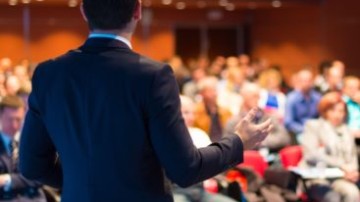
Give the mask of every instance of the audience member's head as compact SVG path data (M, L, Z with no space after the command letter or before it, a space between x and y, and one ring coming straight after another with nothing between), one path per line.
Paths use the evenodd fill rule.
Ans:
M173 56L168 62L171 67L173 70L176 75L179 71L180 71L183 66L183 62L181 58L182 57L177 56Z
M247 67L250 66L250 57L246 54L240 54L238 58L239 60L239 65L243 67Z
M218 79L215 77L206 77L201 80L200 80L198 84L198 88L203 100L206 104L216 105L217 97L217 91Z
M280 89L280 86L282 81L282 77L279 71L278 71L274 69L267 69L260 73L258 81L259 85L263 88L271 91L275 90L276 91Z
M214 59L213 63L215 63L219 65L224 66L226 65L226 58L223 56L220 55L218 56Z
M345 122L346 120L347 113L346 108L346 103L344 102L342 97L340 93L336 92L331 92L324 95L319 102L318 107L319 112L321 117L328 121L334 126L339 126Z
M229 68L238 68L239 66L239 61L237 57L231 56L232 57L228 57L226 60L226 67Z
M209 58L206 56L200 56L197 61L197 67L199 68L206 69L204 70L208 69L209 65L210 66Z
M14 137L15 135L20 129L22 125L23 120L25 113L24 108L24 104L22 99L16 96L7 96L2 99L2 100L0 104L0 120L2 128L2 132L10 137Z
M356 92L353 98L353 100L359 104L360 104L360 90Z
M226 60L223 56L217 56L213 62L212 63L209 70L210 75L211 75L215 76L220 77L223 70L225 66Z
M328 72L328 70L332 67L333 63L333 61L329 60L326 60L322 61L319 65L319 70L318 68L319 74L320 74L324 76L326 76Z
M232 67L227 70L227 78L228 82L234 85L235 86L240 86L246 81L246 77L245 73L243 69L238 67Z
M17 65L16 67L15 65L13 72L14 76L16 76L21 82L24 81L28 80L29 78L27 70L28 72L28 70L26 66L21 65Z
M251 64L254 69L255 70L257 74L266 69L269 68L269 63L267 59L263 58L254 58L256 59L252 60L252 64Z
M15 76L11 76L7 77L7 78L5 82L5 88L7 95L16 95L18 91L21 87L21 85L19 79Z
M247 83L242 86L240 93L243 99L242 106L242 110L247 111L251 110L253 108L258 107L258 105L260 97L260 88L257 84L253 83Z
M313 77L313 73L309 70L308 69L304 69L302 70L301 70L297 73L295 83L296 81L295 85L297 89L304 93L308 93L313 87L314 83Z
M184 119L185 123L187 127L191 127L194 125L195 117L195 104L192 100L192 99L186 96L180 96L181 105L181 109L182 115Z
M204 69L200 68L197 68L193 70L192 73L192 80L196 82L197 82L206 77L206 73Z
M329 90L332 91L336 91L340 90L341 84L342 84L343 76L343 70L342 72L341 68L333 67L331 67L328 71L326 79L326 83L327 82L329 86Z
M5 72L10 71L12 67L12 62L10 58L4 57L5 58L1 58L0 61L0 71Z
M345 67L346 69L344 62L343 62L339 60L335 60L334 62L333 60L332 67L332 68L336 68L337 69L341 72L344 77L345 73Z
M360 81L358 77L352 76L348 76L344 78L342 93L352 99L354 99L354 98L356 94L360 89Z

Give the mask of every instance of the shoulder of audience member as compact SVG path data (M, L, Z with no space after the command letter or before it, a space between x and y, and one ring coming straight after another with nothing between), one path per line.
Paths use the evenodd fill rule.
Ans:
M320 99L322 96L323 95L314 89L310 92L312 92L312 96L314 96L316 98Z
M300 92L296 90L293 90L287 94L287 97L288 101L294 101L300 97Z
M312 128L316 127L317 128L323 121L324 123L324 119L320 118L316 118L318 119L310 119L306 121L305 126L308 127Z

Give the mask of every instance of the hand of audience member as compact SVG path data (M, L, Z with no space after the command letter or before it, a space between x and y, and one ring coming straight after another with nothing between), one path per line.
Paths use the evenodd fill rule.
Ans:
M0 174L0 187L2 187L8 183L10 176L9 174Z
M235 133L240 137L243 143L245 151L246 150L251 149L261 144L261 143L267 136L271 130L272 128L271 120L270 119L262 123L258 124L254 124L253 121L258 111L258 109L252 109L243 119L242 118L238 124L237 124Z
M349 172L345 171L345 177L344 177L345 179L354 183L358 182L359 178L359 174L358 171L351 171Z

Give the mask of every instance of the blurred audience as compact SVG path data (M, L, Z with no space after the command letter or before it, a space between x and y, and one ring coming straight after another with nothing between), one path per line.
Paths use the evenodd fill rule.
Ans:
M262 72L259 77L258 82L262 89L260 93L260 100L259 105L264 111L267 114L278 119L280 124L281 122L282 124L285 114L285 109L286 97L281 91L281 85L282 79L281 75L277 70L273 69L267 69Z
M342 85L343 76L343 71L339 68L335 66L332 66L328 71L326 79L327 88L326 88L320 93L324 94L328 92L337 91L337 92L341 91Z
M197 96L199 93L198 84L200 80L206 77L206 72L204 69L200 68L197 68L193 70L191 74L191 80L184 84L182 91L182 92L184 95L189 97L194 100L198 100L197 97Z
M328 89L329 88L327 83L326 78L328 74L329 70L332 66L333 65L333 61L327 60L323 60L319 65L318 71L318 75L316 77L314 82L315 88L318 92L326 92Z
M241 95L240 97L239 92L242 86L243 85L247 82L244 71L238 67L232 67L227 70L226 74L226 78L222 80L219 82L217 91L219 94L218 99L218 103L221 107L225 108L230 111L233 115L237 114L239 112L239 108L241 104L242 100Z
M181 58L182 57L177 56L173 56L168 62L171 67L172 68L176 79L179 87L179 89L183 89L182 88L186 81L188 81L190 78L190 74L188 68L186 68Z
M348 117L347 122L349 127L352 131L355 137L360 138L360 105L356 100L356 96L357 94L360 90L360 79L354 76L349 76L344 79L344 85L342 90L343 96L343 98L347 106L348 112Z
M257 84L253 83L247 83L242 87L241 91L241 95L243 98L243 103L241 107L240 113L230 119L224 131L224 135L233 135L237 124L251 109L258 107L260 96L261 89ZM272 118L269 116L261 109L256 116L254 122L259 123L265 121L270 118L271 118L274 126L271 132L258 148L265 148L271 151L278 151L285 146L290 144L290 138L286 130L283 125L279 123L277 118Z
M222 75L225 68L226 61L225 57L221 56L217 56L213 62L212 63L208 71L210 76L214 76L220 79L224 76Z
M303 131L304 125L306 121L312 118L318 118L318 113L317 106L320 99L322 96L313 89L313 75L311 71L305 69L298 72L296 76L296 82L297 82L295 90L288 94L287 98L285 116L285 125L288 131L294 135L295 135L297 142L301 142L301 135Z
M43 192L40 188L40 184L36 182L25 179L19 172L17 168L18 160L18 137L16 136L21 128L25 113L23 100L16 96L10 95L3 98L0 105L0 121L2 128L0 135L0 159L1 157L0 166L0 201L11 201L15 202L19 201L34 202L46 202L45 196Z
M206 192L203 186L203 183L198 183L200 184L193 185L187 188L182 188L178 186L174 185L174 191L173 189L174 197L174 202L200 202L198 201L205 202L234 202L236 201L221 194L213 194ZM195 113L195 103L188 97L184 96L180 96L181 106L181 110L185 123L188 128L191 138L194 144L198 148L207 147L211 142L208 135L202 130L198 128L194 127Z
M20 81L18 77L11 75L12 76L8 76L5 82L5 85L6 95L16 95L18 91L21 87Z
M253 59L249 55L243 54L237 56L226 57L219 55L211 62L207 56L194 57L188 60L187 67L183 62L181 57L175 56L168 61L172 68L180 89L185 96L181 96L181 110L193 142L196 147L201 148L221 139L225 135L232 135L237 122L242 117L252 108L258 107L262 110L256 115L255 122L261 122L268 119L272 120L274 127L271 133L257 149L261 151L270 151L272 156L276 156L278 151L290 144L300 144L305 149L302 164L308 167L338 167L346 173L344 178L330 181L320 180L324 189L318 189L319 184L312 181L310 193L324 201L353 201L360 196L355 184L358 180L358 161L356 157L360 157L360 81L358 77L352 76L345 77L345 64L338 60L330 60L322 62L319 67L319 74L314 81L313 73L305 68L288 78L283 78L283 73L279 66L270 66L268 61L264 58ZM2 58L0 62L0 102L15 96L26 104L31 88L31 75L35 68L28 60L22 60L16 64L8 58ZM201 183L187 189L181 189L175 186L175 202L190 201L233 201L231 199L219 194L208 194ZM0 169L5 175L0 174L0 185L8 189L0 190L0 197L17 191L16 186L20 185L37 192L39 185L21 178L16 178L17 172L15 167L2 168L0 160ZM10 142L14 137L13 132L19 135L22 118L27 109L27 104L20 107L22 112L21 117L15 118L7 122L4 118L5 113L0 113L0 124L3 124L2 131L3 142ZM2 157L9 153L5 143ZM289 81L293 91L285 95L290 89L285 81ZM356 154L355 142L359 146ZM11 107L11 110L16 111L18 107ZM14 175L14 181L8 179ZM8 156L6 162L12 160ZM9 133L9 127L14 129Z
M197 104L196 111L196 115L195 126L200 128L205 131L209 135L211 140L215 142L221 140L222 136L223 129L227 122L231 116L231 112L219 106L217 102L218 96L217 91L218 79L215 77L206 77L199 82L199 91L202 98L202 101Z
M359 191L355 183L357 183L359 179L358 165L354 139L346 123L346 115L347 117L346 105L342 98L341 94L336 92L332 92L325 95L320 101L318 107L319 108L320 118L308 121L305 126L302 144L304 151L303 157L305 166L322 168L329 167L335 167L339 168L345 172L345 178L325 181L331 186L332 190L340 194L344 202L358 202L360 198Z
M188 129L192 140L194 144L197 148L200 148L205 147L211 144L211 141L208 134L204 131L199 128L194 127L195 121L195 109L196 105L192 99L186 96L180 96L181 106L181 110L183 118Z

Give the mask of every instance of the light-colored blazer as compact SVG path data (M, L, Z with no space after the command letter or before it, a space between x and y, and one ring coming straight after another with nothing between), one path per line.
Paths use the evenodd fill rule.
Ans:
M346 124L341 125L340 127L336 128L323 118L318 119L310 120L306 122L303 135L303 139L302 143L303 149L303 158L302 165L307 166L315 166L319 162L323 162L329 167L338 167L340 168L344 166L353 170L357 170L358 166L356 150L354 139L349 130Z

